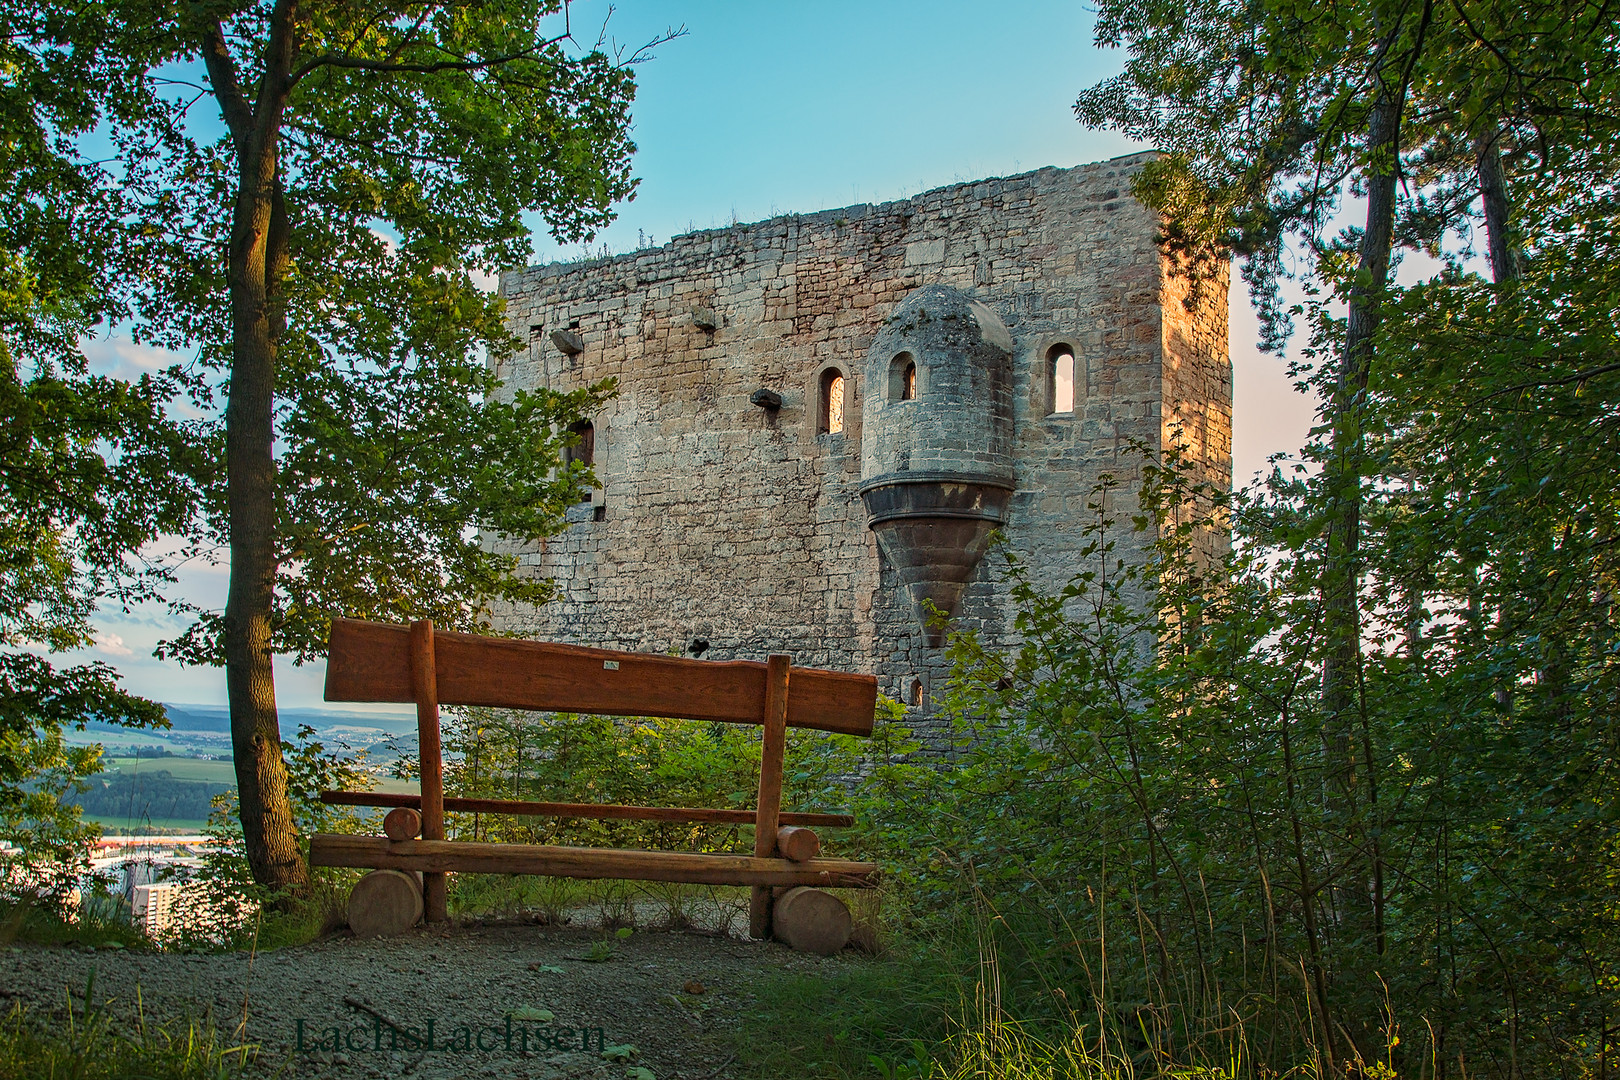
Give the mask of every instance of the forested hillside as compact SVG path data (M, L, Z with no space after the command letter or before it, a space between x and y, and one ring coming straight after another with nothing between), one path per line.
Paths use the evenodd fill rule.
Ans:
M145 820L183 820L204 823L210 815L213 796L232 790L233 785L178 780L167 770L156 769L132 775L115 775L107 779L96 779L78 797L78 803L86 816L110 823L138 825Z

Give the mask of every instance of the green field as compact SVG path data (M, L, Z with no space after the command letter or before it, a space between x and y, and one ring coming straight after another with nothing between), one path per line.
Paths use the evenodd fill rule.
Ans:
M207 760L183 757L141 758L108 756L104 759L105 771L109 773L139 774L167 771L177 780L235 784L236 780L233 762L229 760Z
M105 772L135 775L167 771L176 780L197 782L236 784L233 761L216 759L208 760L182 757L142 758L108 756L104 758ZM374 781L375 790L391 793L417 793L420 789L416 781L382 777Z
M85 731L69 730L64 733L66 741L73 745L102 745L108 754L118 754L134 747L162 746L178 754L202 752L228 752L229 744L227 737L208 733L179 732L149 729L133 729L126 731L107 730Z
M195 820L156 818L149 821L144 819L131 823L120 817L116 818L105 816L86 816L86 820L93 821L101 825L106 835L120 835L127 827L138 833L145 828L170 832L203 833L207 821Z

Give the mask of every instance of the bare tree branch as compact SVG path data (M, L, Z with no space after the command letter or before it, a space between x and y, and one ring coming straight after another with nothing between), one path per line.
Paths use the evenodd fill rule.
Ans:
M534 58L549 48L571 38L567 32L539 42L532 47L518 52L480 59L461 57L425 63L413 63L374 59L343 54L326 54L312 58L291 74L288 81L290 86L316 70L326 67L387 73L405 73L430 74L446 71L472 72L498 67L520 60Z
M1585 382L1597 377L1620 370L1620 361L1590 369L1557 379L1527 381L1492 392L1474 400L1471 404L1478 404L1494 398L1525 390L1556 387Z
M622 67L628 67L640 64L652 58L652 51L659 46L687 35L689 31L684 23L677 27L667 27L664 32L639 48L626 60L619 61L622 49L616 55L616 62Z

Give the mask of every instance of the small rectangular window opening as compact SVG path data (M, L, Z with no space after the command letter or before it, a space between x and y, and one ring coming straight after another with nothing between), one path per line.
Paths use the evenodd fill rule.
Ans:
M917 373L915 360L910 352L902 351L892 358L889 368L888 391L888 400L896 402L916 399L917 392Z

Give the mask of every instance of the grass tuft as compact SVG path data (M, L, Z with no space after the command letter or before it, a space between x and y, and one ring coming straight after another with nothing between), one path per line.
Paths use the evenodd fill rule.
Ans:
M32 1013L18 1002L0 1024L0 1080L114 1080L135 1076L150 1080L223 1080L239 1076L258 1059L258 1046L228 1044L209 1020L181 1019L162 1024L149 1024L140 1008L130 1030L124 1030L104 1009L91 1006L76 1008L70 995L63 1017L47 1017ZM93 978L86 988L85 1002L93 1001Z
M110 898L92 895L84 901L71 919L64 918L60 911L47 904L23 900L8 902L0 901L0 947L21 943L149 951L155 947L142 928L130 922L126 911Z
M736 1036L736 1051L745 1075L776 1080L799 1077L835 1080L880 1076L895 1079L927 1076L917 1066L928 1059L927 1047L942 1045L948 1035L952 1012L960 1003L960 975L938 949L899 942L880 959L847 956L802 972L784 972L760 983L753 1000L744 1010Z

